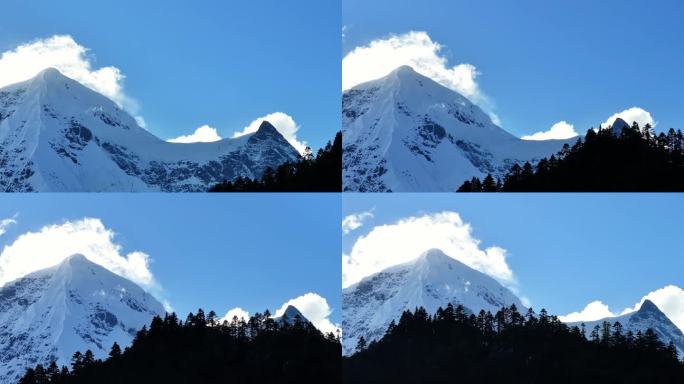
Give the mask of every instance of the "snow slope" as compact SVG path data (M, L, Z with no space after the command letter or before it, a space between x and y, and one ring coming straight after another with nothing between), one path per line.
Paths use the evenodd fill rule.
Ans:
M163 141L139 126L133 118L104 96L63 75L57 69L46 69L30 80L0 88L0 191L203 191L213 184L243 176L254 178L260 177L267 167L274 168L286 161L298 159L299 154L269 122L264 122L257 132L240 137L209 143L180 144Z
M653 329L659 339L667 345L671 341L673 342L678 351L680 359L684 357L684 334L654 303L649 300L645 300L638 311L629 313L616 317L610 317L595 321L584 322L586 330L587 337L596 324L601 326L605 320L612 325L616 322L620 322L623 327L623 334L631 330L635 334L639 331L644 332L649 328ZM581 323L569 323L569 325L575 325L580 326Z
M348 355L354 352L358 339L362 336L369 342L381 338L392 320L398 320L404 310L413 310L418 307L424 307L429 314L434 314L440 306L445 307L449 302L455 306L461 303L469 312L478 313L481 309L494 313L502 307L514 304L522 311L524 307L515 295L492 278L446 255L440 250L432 249L410 262L391 267L368 277L343 290L343 312L342 316L343 354Z
M97 358L106 358L115 340L123 348L129 345L138 330L149 323L154 315L163 315L165 311L159 302L132 282L111 272L80 255L74 255L53 267L35 272L7 284L0 289L0 383L14 383L24 372L26 368L41 363L47 366L51 360L56 360L59 365L70 365L72 355L77 351L84 352L89 348Z
M567 140L531 141L519 139L494 124L489 116L463 96L414 71L411 67L401 66L383 78L361 84L343 93L342 127L344 144L343 161L343 176L344 190L365 192L404 191L454 191L466 180L476 176L481 178L490 173L498 177L507 172L514 163L535 162L557 152Z

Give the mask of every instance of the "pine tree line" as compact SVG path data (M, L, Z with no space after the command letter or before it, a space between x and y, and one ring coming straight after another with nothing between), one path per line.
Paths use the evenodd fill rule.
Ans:
M398 322L391 323L382 339L368 343L362 337L358 340L357 353L343 359L344 383L473 382L554 383L603 382L628 383L671 383L684 381L684 367L678 358L675 346L663 344L652 329L641 332L624 331L623 324L606 322L587 331L584 324L569 327L543 309L537 315L531 308L524 314L519 313L515 305L505 307L493 314L481 310L478 314L467 313L464 307L450 305L440 309L432 316L423 308L403 312Z
M315 157L311 154L307 154L297 162L288 162L279 166L276 170L268 168L260 180L240 177L233 181L226 181L211 188L209 192L340 192L342 188L341 184L342 176L342 134L338 131L332 143L328 142L326 146L318 151Z
M131 346L123 349L115 342L106 360L95 359L91 350L74 353L70 367L58 367L54 360L46 368L40 364L27 370L19 384L144 383L213 383L220 382L243 383L280 383L341 382L340 358L341 352L340 336L330 333L325 336L310 323L299 318L287 319L286 315L276 321L268 311L258 313L246 320L235 317L230 321L220 322L213 310L206 315L200 308L196 314L190 313L184 321L180 321L175 313L166 314L164 318L155 316L148 327L143 327L136 335Z
M559 152L547 158L540 159L534 166L528 161L524 165L514 164L503 179L495 179L490 173L482 180L476 177L464 182L458 189L459 192L538 192L545 191L572 192L631 191L637 192L654 191L684 191L684 141L682 131L671 129L656 135L648 123L641 129L636 122L630 127L626 127L617 135L610 129L588 130L584 138L579 138L574 145L565 144Z

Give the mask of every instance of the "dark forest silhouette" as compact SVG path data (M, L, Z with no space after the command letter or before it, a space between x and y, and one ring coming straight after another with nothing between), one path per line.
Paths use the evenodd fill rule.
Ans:
M123 383L127 384L150 383L330 383L341 382L341 347L339 335L330 334L324 335L310 323L299 318L291 319L273 319L267 311L256 314L246 321L236 317L230 322L219 323L213 311L206 315L200 308L196 315L191 313L184 322L179 320L174 313L155 317L148 328L144 328L138 332L131 346L123 350L115 342L108 357L105 361L95 359L91 351L77 352L73 355L71 367L59 367L53 362L47 367L40 365L27 370L20 384L40 384Z
M436 383L440 382L477 383L677 383L684 382L684 367L678 359L675 345L665 346L651 329L634 334L630 331L625 332L621 323L605 323L592 329L585 329L584 324L570 327L542 309L537 316L531 309L523 316L514 305L500 310L495 314L482 311L477 314L468 314L462 306L453 307L450 303L445 309L441 308L432 317L422 308L404 312L398 322L392 322L381 340L367 344L362 338L358 340L357 353L343 359L344 383Z
M342 134L338 131L332 143L328 142L325 148L320 149L314 158L313 154L304 156L300 161L293 163L289 162L280 166L275 170L268 168L260 180L254 180L241 177L232 181L226 181L211 188L209 192L340 192L342 188Z
M566 144L557 154L542 159L534 166L528 162L522 166L515 164L501 181L488 174L483 180L476 178L466 181L458 188L458 192L554 192L589 192L630 191L635 192L658 191L684 191L684 142L681 130L670 129L667 133L655 134L651 126L647 124L642 128L635 122L631 127L627 126L617 135L610 129L588 130L584 138L579 138L573 146Z

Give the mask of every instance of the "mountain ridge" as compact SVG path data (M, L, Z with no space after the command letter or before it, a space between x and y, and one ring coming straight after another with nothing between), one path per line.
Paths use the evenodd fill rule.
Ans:
M0 191L166 191L170 192L193 191L205 191L212 185L241 176L254 178L261 175L268 168L275 168L282 163L298 159L300 155L269 122L254 133L209 143L170 143L158 138L139 126L135 120L111 100L54 69L46 69L29 80L0 88L0 163L5 170L0 176Z

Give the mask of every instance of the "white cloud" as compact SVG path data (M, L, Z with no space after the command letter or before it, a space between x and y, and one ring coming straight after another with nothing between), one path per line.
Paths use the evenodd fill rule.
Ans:
M573 312L564 316L559 316L559 319L564 322L570 322L593 321L602 319L608 317L612 317L616 315L609 310L608 306L602 302L597 300L590 303L581 311L577 312Z
M17 224L17 220L16 219L18 215L16 214L11 217L12 218L7 218L0 220L0 236L4 235L7 231L8 227L11 225Z
M89 49L80 45L69 35L55 35L48 38L35 40L29 43L20 45L13 49L2 53L0 57L0 87L10 84L30 79L42 70L52 67L57 69L65 75L108 97L118 104L132 113L138 113L138 105L136 101L124 93L123 84L125 77L118 68L111 66L96 68L93 55L89 54Z
M233 318L236 317L239 319L244 319L242 320L248 321L249 319L249 313L245 310L239 307L235 307L235 308L229 310L224 317L222 317L219 321L219 323L223 323L223 321L227 321L228 323L232 322Z
M345 235L363 226L364 222L369 219L373 218L373 214L372 211L363 212L351 214L345 217L342 222L342 230Z
M563 139L568 139L579 135L574 129L574 126L565 121L560 121L552 126L549 130L537 132L531 135L523 136L522 139L525 140L540 140Z
M146 128L146 122L142 116L135 116L134 118L137 124L142 128Z
M303 153L307 143L303 141L300 142L297 138L297 133L299 127L292 117L282 112L275 112L265 116L257 118L241 131L239 132L234 132L233 137L237 137L256 132L263 121L265 120L272 124L277 130L299 153Z
M343 58L342 65L342 87L344 91L359 84L385 76L393 70L403 65L408 65L421 74L428 77L445 86L460 93L488 112L495 122L499 124L498 118L493 112L493 105L489 98L484 94L476 80L479 73L474 65L465 63L449 66L448 59L443 52L444 46L432 40L428 33L421 31L412 31L399 35L391 35L387 38L373 40L368 45L356 47Z
M648 293L644 296L632 307L626 308L619 312L610 311L607 305L598 300L588 304L581 312L574 312L564 316L559 316L560 320L566 322L574 322L599 320L608 317L613 317L633 312L639 310L645 300L651 300L679 329L684 329L684 290L674 285L668 285L664 287Z
M115 233L110 229L106 228L100 219L94 218L84 218L79 220L69 221L59 224L44 226L36 232L28 232L19 236L10 244L4 247L0 255L0 286L35 271L56 265L73 254L82 254L94 263L98 264L111 271L134 282L156 296L161 295L161 288L149 268L150 259L148 254L138 251L134 251L124 255L121 246L114 241Z
M281 306L281 308L276 311L275 316L277 317L282 316L289 305L291 305L298 309L311 323L323 333L336 332L340 329L339 324L333 324L329 318L332 311L326 299L315 293L310 292L288 301Z
M511 288L515 289L515 281L513 273L506 260L506 249L494 246L483 249L480 246L481 241L473 237L471 225L463 221L458 213L446 211L427 215L404 218L393 224L376 226L368 234L357 239L349 254L343 255L342 273L343 287L347 287L365 277L394 265L410 261L429 249L436 248L453 258L496 279Z
M189 135L181 136L168 140L168 142L177 143L184 143L207 142L213 142L218 141L222 139L218 134L217 130L207 125L204 125L196 129L194 133Z
M641 128L648 123L653 127L655 127L657 123L654 120L651 114L647 111L641 108L637 107L633 107L620 112L616 113L609 117L601 126L604 127L612 126L617 118L621 118L630 125L636 121Z

